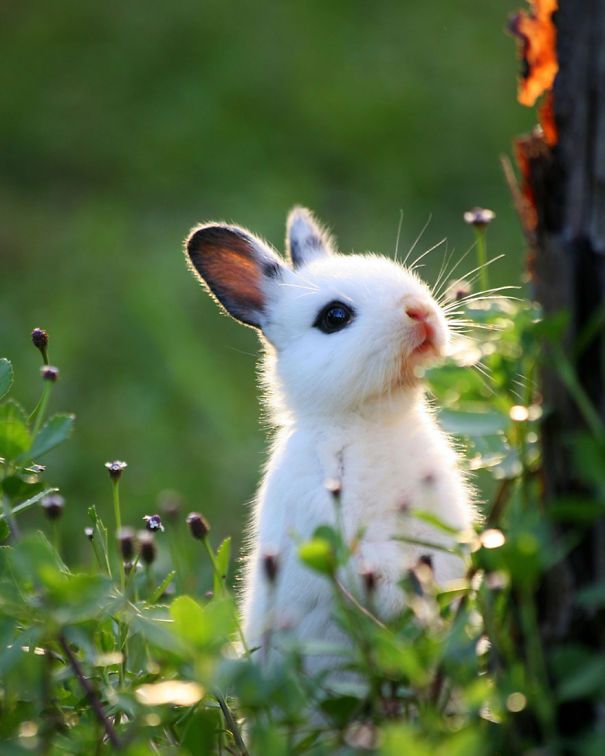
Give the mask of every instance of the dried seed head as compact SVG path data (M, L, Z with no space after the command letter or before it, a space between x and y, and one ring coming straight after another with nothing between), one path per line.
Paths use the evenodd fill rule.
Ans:
M464 221L468 224L478 229L483 229L493 221L495 217L495 213L492 210L476 207L464 213Z
M418 562L419 565L422 565L428 568L432 571L433 569L433 559L432 555L428 554L424 554L419 557Z
M92 542L94 537L94 528L92 527L86 527L84 530L86 536L88 540Z
M176 520L182 507L182 500L177 491L167 490L160 493L158 497L158 504L166 519L174 521Z
M376 589L378 580L378 575L374 570L369 567L365 567L360 573L366 593L369 597L373 594Z
M47 517L51 520L55 520L61 517L64 508L65 502L64 498L58 494L52 494L44 497L41 501L41 505L43 508Z
M206 519L200 514L196 512L192 512L188 516L186 521L191 533L193 537L200 540L204 540L207 536L210 530L210 527Z
M119 544L121 555L125 563L131 561L134 555L135 545L135 533L133 529L129 527L123 527L118 531L116 536Z
M472 288L469 282L463 279L453 281L448 285L446 297L447 301L459 301L469 296L472 292Z
M34 463L25 470L35 475L39 475L45 471L46 470L46 466L40 464Z
M123 472L127 467L127 463L119 460L109 462L105 462L105 466L109 473L110 477L113 481L118 481L120 478Z
M148 566L154 562L156 557L156 553L155 540L153 534L147 530L141 530L138 535L139 546L141 559L144 564Z
M45 365L41 367L41 374L43 379L52 382L56 382L59 377L59 370L57 367L49 365Z
M31 334L32 342L36 348L43 352L46 348L48 344L48 333L46 330L39 328L34 328Z
M154 514L152 515L145 515L143 518L146 524L146 530L153 532L164 532L164 527L159 514Z
M324 482L324 486L327 492L331 495L333 500L335 504L338 504L340 501L342 493L342 486L341 481L335 478L329 478Z
M279 562L277 554L273 552L266 552L262 558L262 564L265 577L270 584L274 584L276 580L279 568Z

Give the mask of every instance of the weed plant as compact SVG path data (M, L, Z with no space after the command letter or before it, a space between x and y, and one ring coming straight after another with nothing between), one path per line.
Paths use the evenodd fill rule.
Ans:
M443 427L458 438L468 467L486 493L478 503L483 516L475 532L457 534L457 550L466 562L466 577L453 584L436 586L428 559L401 576L407 609L388 626L373 612L374 574L365 572L356 591L343 581L357 544L345 541L338 527L321 526L299 549L300 559L333 586L334 614L350 643L337 647L296 643L280 619L269 612L265 632L282 653L280 664L269 664L242 640L232 582L230 539L214 544L211 526L199 512L161 517L151 511L142 523L132 523L128 515L129 472L125 462L99 460L98 474L108 474L107 495L114 503L114 521L102 522L94 505L88 509L89 524L82 536L90 544L88 564L66 564L62 555L62 516L71 501L49 483L53 472L43 467L45 455L70 437L74 416L48 413L55 381L70 379L48 363L48 334L37 328L31 336L43 359L41 399L28 411L14 397L13 367L7 358L0 361L0 488L2 499L0 565L0 736L3 754L82 754L120 751L127 754L356 754L439 756L566 752L603 753L605 733L588 731L569 743L559 731L555 711L562 702L581 704L604 696L605 656L585 646L542 647L536 597L543 575L565 555L577 534L602 515L605 490L605 438L601 424L574 379L573 365L557 347L566 317L544 321L537 304L489 290L486 267L478 269L485 293L472 293L473 280L450 284L454 266L446 261L438 285L457 333L458 347L446 363L429 371L427 378ZM546 342L587 420L588 433L572 440L579 478L585 482L585 499L544 504L541 486L540 423L549 408L542 405L536 377L544 358ZM303 656L330 652L350 674L335 684L325 672L310 677L303 671ZM580 590L574 601L587 612L603 611L605 582ZM211 569L207 592L189 596L183 589L192 570L200 571L205 561ZM406 538L406 521L420 517L451 534L451 530L424 511L401 511L401 538ZM280 581L279 554L264 554L265 579L273 586ZM199 547L195 563L185 564L181 538L192 538ZM37 510L36 528L21 526L25 510ZM565 521L568 541L556 536L556 523ZM485 228L478 227L479 251L485 257ZM334 506L339 507L339 486L332 486Z

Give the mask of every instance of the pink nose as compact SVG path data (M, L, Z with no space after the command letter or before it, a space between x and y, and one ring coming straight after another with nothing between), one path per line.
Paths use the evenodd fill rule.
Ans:
M407 306L405 311L407 316L413 320L418 321L424 321L428 319L431 314L429 308L423 305L417 304Z

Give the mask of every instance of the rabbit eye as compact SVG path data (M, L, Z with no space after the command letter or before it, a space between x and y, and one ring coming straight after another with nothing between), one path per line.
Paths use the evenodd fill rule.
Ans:
M353 310L347 305L336 301L330 303L320 311L313 325L324 333L328 334L336 332L340 330L350 323L353 318Z

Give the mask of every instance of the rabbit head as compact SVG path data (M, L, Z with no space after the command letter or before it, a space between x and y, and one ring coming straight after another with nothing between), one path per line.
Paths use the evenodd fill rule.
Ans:
M293 412L330 413L355 408L369 399L391 394L396 389L416 386L420 368L445 353L448 343L448 327L443 313L432 297L429 288L412 272L388 258L372 254L344 255L335 252L333 240L306 209L294 208L288 218L286 244L288 261L283 260L268 244L248 231L233 225L210 223L193 228L186 242L186 251L193 270L227 312L244 324L260 329L267 346L270 368L269 386Z

